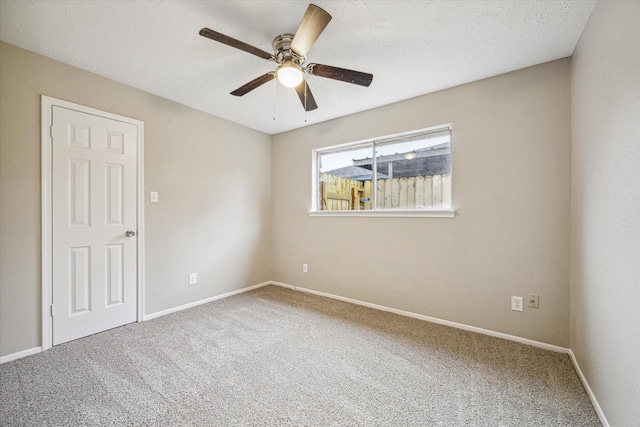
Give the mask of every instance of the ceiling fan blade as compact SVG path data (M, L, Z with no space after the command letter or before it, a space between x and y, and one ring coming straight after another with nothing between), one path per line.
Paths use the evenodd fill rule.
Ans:
M373 78L372 74L331 66L320 64L312 64L307 65L306 69L309 74L316 76L328 78L354 84L367 87L371 84Z
M317 39L326 27L332 18L326 11L315 5L311 4L310 3L301 21L289 48L298 55L304 57L306 57L311 48Z
M311 111L317 109L318 107L314 98L305 79L302 84L299 84L295 89L298 95L303 106L307 111Z
M208 28L202 28L199 33L202 36L210 39L227 45L244 51L257 56L264 59L270 60L274 59L273 55L267 52L262 50L243 42L215 31Z
M232 92L231 91L231 95L238 96L242 96L262 85L274 79L276 73L270 72L260 76L237 89Z

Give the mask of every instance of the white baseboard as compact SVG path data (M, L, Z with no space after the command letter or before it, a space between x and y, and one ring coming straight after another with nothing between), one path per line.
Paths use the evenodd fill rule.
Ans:
M234 291L208 298L172 308L158 312L143 316L144 321L189 308L193 307L227 297L249 291L271 284L277 284L273 282L269 281ZM42 352L42 347L36 347L34 348L7 355L0 357L0 364L6 363L15 360ZM294 287L284 284L280 285L281 286L293 288Z
M145 321L169 314L187 309L193 307L211 302L216 300L226 298L238 294L250 291L273 283L269 281L270 282L265 282L255 285L243 288L238 290L215 296L204 299L164 310L143 316L143 320Z
M418 319L478 333L508 340L552 351L569 355L573 365L591 401L598 416L604 427L610 427L610 426L597 400L579 366L576 357L571 349L553 345L524 338L468 325L432 317L379 305L341 296L279 282L272 281L271 284L291 289L351 303Z
M6 363L15 360L32 355L39 353L42 351L42 347L37 347L26 350L0 357L0 364Z
M569 348L568 352L575 369L584 387L586 392L589 397L600 420L604 427L611 427L607 420L596 398L579 366L578 362L573 351Z
M513 341L556 352L568 354L570 350L566 348L533 340L481 328L424 315L388 307L354 299L296 286L278 282L271 282L272 284L333 299L339 300L363 306L404 316L465 330Z
M291 289L296 290L296 288L295 286L280 282L274 281L272 281L268 283L274 285Z

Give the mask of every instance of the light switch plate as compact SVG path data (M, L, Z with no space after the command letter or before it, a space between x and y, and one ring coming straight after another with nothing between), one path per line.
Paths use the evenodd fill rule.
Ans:
M158 203L158 192L156 192L152 191L151 193L150 191L150 202L154 203Z
M528 307L535 308L539 308L539 294L535 294L529 293L528 296Z

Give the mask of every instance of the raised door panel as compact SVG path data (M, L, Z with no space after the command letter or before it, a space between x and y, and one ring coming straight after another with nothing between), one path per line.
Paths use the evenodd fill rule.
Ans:
M106 298L106 307L124 303L124 249L123 244L106 245L106 289L107 293Z
M76 247L69 249L69 281L68 285L69 295L69 315L72 316L89 312L91 309L91 247Z
M111 225L123 225L124 209L124 165L120 164L106 163L106 176L105 180L106 184L106 199L105 212L106 224Z
M69 224L72 226L90 226L91 206L90 200L91 198L91 165L90 160L69 158L68 161L69 178L68 179L68 202Z

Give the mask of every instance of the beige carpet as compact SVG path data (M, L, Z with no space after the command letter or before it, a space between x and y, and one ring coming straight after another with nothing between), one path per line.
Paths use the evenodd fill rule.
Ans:
M139 324L133 324L68 343L31 357L0 365L0 426L159 426L296 425L319 426L601 426L568 356L520 344L277 287L269 286Z

